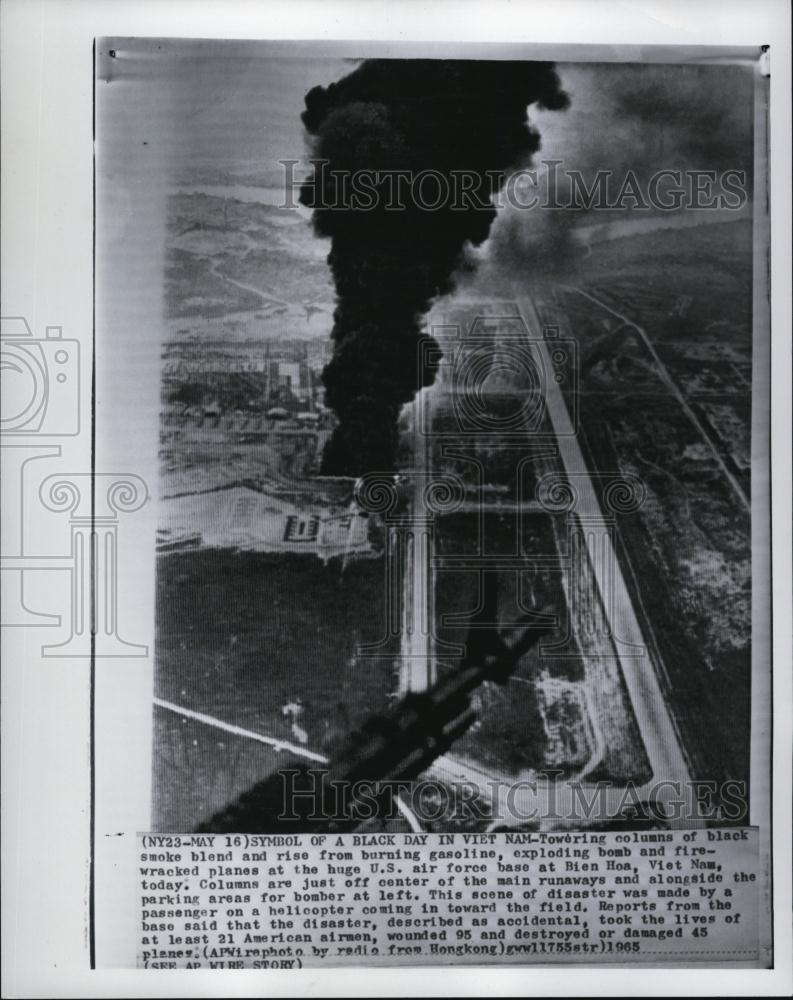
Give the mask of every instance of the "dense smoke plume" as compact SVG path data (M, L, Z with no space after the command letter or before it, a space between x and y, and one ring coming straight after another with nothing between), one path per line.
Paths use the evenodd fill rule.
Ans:
M327 402L340 421L323 454L323 473L358 476L370 470L392 470L396 457L398 412L434 374L419 367L420 318L435 297L447 293L466 246L484 242L497 212L489 203L503 181L497 173L527 162L540 145L539 134L527 124L528 105L557 111L569 103L551 63L437 60L368 60L336 84L310 90L302 120L313 140L312 157L329 162L301 191L301 202L313 209L316 233L331 238L330 264L338 293L333 332L334 356L323 372ZM454 171L476 175L465 208L450 200L431 211L421 206L412 187L402 208L387 209L394 170L417 174L431 169L451 180ZM374 208L329 207L338 203L338 171L348 175L361 170L384 172L375 184Z
M531 191L543 206L554 199L563 204L570 199L570 186L564 174L577 170L591 189L598 175L609 173L609 193L615 197L629 173L635 176L640 191L646 193L652 176L660 170L744 172L746 191L752 191L755 69L751 65L609 64L557 64L561 82L571 99L571 111L562 116L539 113L532 117L543 138L542 158L536 161L538 184ZM488 281L508 281L515 273L569 277L591 241L587 228L616 221L637 220L660 214L652 208L632 207L629 199L612 211L577 207L540 207L527 211L507 205L500 213L487 245ZM555 199L548 197L549 176L544 163L558 162ZM690 215L690 205L685 199L678 210L662 213L670 226L681 216Z

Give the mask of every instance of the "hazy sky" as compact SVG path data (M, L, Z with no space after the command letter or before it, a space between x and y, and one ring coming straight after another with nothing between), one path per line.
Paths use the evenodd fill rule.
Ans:
M108 286L117 280L122 297L135 276L142 289L160 287L166 238L167 198L174 185L244 183L270 189L271 205L282 202L284 175L279 159L309 160L310 154L301 118L306 93L316 85L326 86L348 74L358 63L359 43L289 43L138 39L108 39L97 41L96 122L100 239L127 246L130 259L114 270ZM753 68L746 58L742 64L558 63L556 68L572 102L566 111L529 110L529 119L541 134L541 147L535 159L561 159L564 169L580 170L591 185L595 170L612 170L616 192L627 170L635 171L645 184L654 170L689 168L718 170L752 168ZM563 260L569 226L603 221L598 213L526 212L504 206L479 253L492 255L502 248L529 260L538 247L543 260ZM307 226L299 233L308 255L324 256L328 248ZM519 46L497 54L519 59L526 50ZM130 330L152 320L137 315L129 320ZM391 55L406 51L392 46Z
M113 104L113 118L121 104L128 105L124 129L118 130L111 119L99 123L98 133L106 138L120 130L126 143L131 141L130 129L150 146L156 145L178 174L193 168L211 168L238 173L255 173L275 184L280 177L279 158L306 158L304 132L300 118L307 90L318 84L326 85L348 73L354 64L344 59L273 55L271 46L255 43L134 40L111 40L99 46L99 87L125 88L127 101L118 94ZM115 44L115 59L102 55Z
M306 92L318 83L325 86L350 72L358 60L320 56L300 42L291 49L271 43L135 39L98 42L99 66L97 87L124 88L124 100L113 100L113 121L99 122L99 138L140 141L159 148L177 174L208 168L243 175L258 175L261 184L277 184L281 174L278 159L307 157L301 114ZM670 159L684 160L699 168L726 169L751 164L752 68L696 65L602 64L558 64L559 73L573 100L568 112L530 112L544 139L540 156L562 155L573 168L643 166L656 159L655 169L678 165ZM664 122L664 139L659 138L659 120ZM123 128L116 117L122 104ZM116 58L106 55L115 46Z

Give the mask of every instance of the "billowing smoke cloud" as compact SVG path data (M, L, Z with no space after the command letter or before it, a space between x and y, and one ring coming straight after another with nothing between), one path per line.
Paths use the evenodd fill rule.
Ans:
M629 142L620 160L626 167L631 161L639 173L662 168L724 170L745 170L751 175L753 159L753 121L754 71L752 66L697 65L667 65L645 66L629 65L610 67L603 93L612 106L615 126L627 130Z
M338 295L333 334L335 354L323 373L327 402L341 421L323 454L323 473L356 476L372 470L391 470L396 459L398 411L434 373L418 368L420 319L434 298L451 290L453 276L466 246L484 242L497 212L489 202L502 183L497 173L526 162L539 147L539 134L527 124L528 105L559 111L569 103L551 63L432 60L368 60L338 83L308 92L303 121L313 140L312 156L329 162L301 192L301 202L314 209L315 231L332 239L329 259ZM464 203L448 198L431 211L424 205L440 188L402 186L402 208L387 209L394 171L435 171L451 182L453 172L476 175ZM363 170L385 172L375 185L374 208L336 207L340 196L338 177Z
M590 190L598 175L609 171L609 195L615 198L630 171L637 179L639 190L645 195L653 175L662 170L681 171L744 171L747 191L752 190L754 82L754 68L746 65L615 64L557 65L561 83L572 99L569 114L560 116L537 113L533 118L543 137L542 159L536 163L537 189L522 193L537 196L539 206L528 211L506 204L495 225L486 249L494 281L511 269L559 275L569 273L585 250L588 237L580 228L660 214L652 208L636 208L628 198L614 210L541 207L555 200L563 204L570 201L570 185L565 172L577 170ZM549 175L542 164L557 160L555 198L548 198ZM690 205L684 200L677 212L666 212L666 216L688 214Z

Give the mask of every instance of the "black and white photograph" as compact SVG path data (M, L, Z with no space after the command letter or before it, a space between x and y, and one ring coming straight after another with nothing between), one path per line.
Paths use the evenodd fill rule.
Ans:
M163 297L153 761L153 829L353 828L356 822L427 831L749 822L752 679L768 681L769 662L752 644L752 498L767 488L767 442L751 426L768 379L767 327L754 278L756 215L755 108L764 91L763 52L728 60L705 53L683 62L555 62L512 58L362 58L264 50L252 43L108 40L97 46L100 216L134 183L138 159L127 152L128 176L102 173L103 148L166 145ZM148 114L153 88L174 102L167 132ZM394 782L380 801L355 802L375 782ZM767 574L762 544L753 555Z
M189 2L76 4L6 1L4 50L2 375L4 744L5 953L12 955L8 995L161 995L443 995L450 993L613 995L782 993L790 970L790 516L789 183L790 106L779 97L790 72L789 12L766 0L753 20L739 5L591 2L525 6L434 3L386 12L384 4L229 4L227 16ZM29 104L6 99L28 74Z

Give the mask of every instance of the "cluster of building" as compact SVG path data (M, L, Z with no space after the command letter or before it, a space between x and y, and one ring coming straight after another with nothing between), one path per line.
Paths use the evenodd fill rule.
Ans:
M331 345L325 340L317 342L267 339L264 343L254 341L194 344L171 344L164 359L163 376L165 396L170 409L191 417L215 417L231 413L263 413L276 419L299 417L309 423L319 418L325 409L321 373L332 352Z
M168 345L163 361L164 408L161 424L161 441L166 469L177 472L180 466L206 460L206 449L222 451L229 466L242 471L242 478L257 478L261 475L300 480L317 472L323 447L335 423L333 414L325 406L321 372L333 352L329 342L287 339L238 340L231 336L226 341L173 341Z

